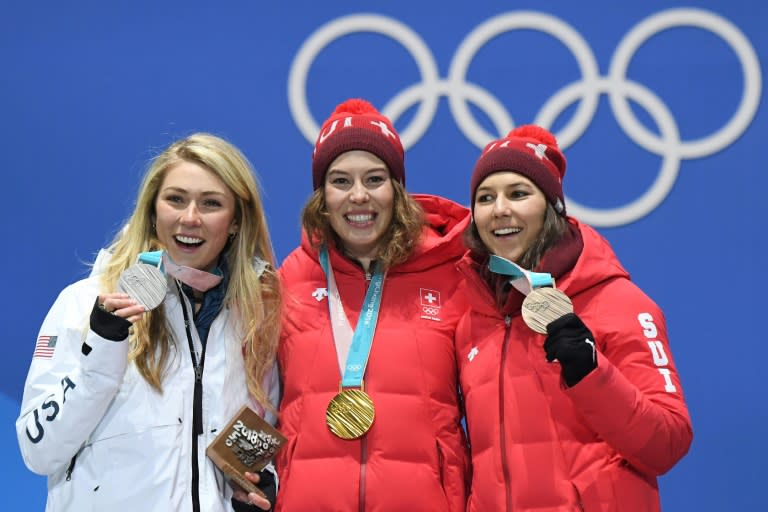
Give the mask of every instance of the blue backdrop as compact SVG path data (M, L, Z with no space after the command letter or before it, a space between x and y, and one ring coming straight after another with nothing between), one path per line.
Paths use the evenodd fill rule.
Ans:
M601 229L635 279L666 311L672 347L692 415L695 437L690 454L660 482L665 511L768 510L768 499L762 488L766 478L765 333L759 321L767 282L763 268L766 166L762 158L768 135L765 104L761 100L768 53L768 10L760 0L693 0L683 6L664 1L440 2L247 2L133 1L129 2L5 2L0 17L0 162L5 184L2 202L4 349L0 362L0 454L5 466L0 484L7 509L43 510L46 480L27 471L20 459L13 426L39 325L61 287L87 273L86 265L127 217L148 159L173 140L200 129L222 135L243 149L259 172L278 258L282 260L299 241L298 214L311 189L310 154L317 127L339 101L351 96L365 96L393 117L407 147L408 189L439 194L466 204L469 172L482 144L518 123L540 122L557 133L570 163L565 184L570 212Z

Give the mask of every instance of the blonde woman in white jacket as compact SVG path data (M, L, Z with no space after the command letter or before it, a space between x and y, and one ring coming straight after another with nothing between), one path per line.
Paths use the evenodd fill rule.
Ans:
M90 276L63 289L41 326L24 391L21 413L15 425L24 462L34 472L48 476L47 511L211 511L269 510L274 503L277 484L270 468L250 477L269 496L269 501L229 484L204 453L207 446L244 403L252 406L273 423L279 388L274 360L277 341L280 295L266 220L252 168L240 151L223 139L207 134L195 134L172 144L153 161L142 182L134 211L108 252L100 255ZM137 261L162 263L167 290L159 306L151 310L116 289L120 274Z

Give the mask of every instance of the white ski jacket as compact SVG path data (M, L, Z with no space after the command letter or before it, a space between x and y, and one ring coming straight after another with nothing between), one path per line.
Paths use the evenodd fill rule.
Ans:
M206 456L205 449L243 404L249 404L260 412L249 397L241 348L242 337L235 312L225 306L211 325L204 360L202 379L202 436L193 436L193 403L195 376L182 307L186 307L191 322L193 309L185 297L181 303L175 282L170 278L164 307L176 340L161 394L151 388L128 359L128 342L103 339L89 329L89 316L99 291L98 276L93 275L64 289L45 318L39 333L37 348L26 381L20 415L16 423L17 436L24 461L33 472L48 476L47 512L72 511L126 512L151 511L193 511L193 494L198 493L201 512L231 511L232 490L222 474ZM278 374L275 366L269 381L270 397L275 405L279 396ZM203 347L193 324L189 330L198 361ZM267 414L267 420L274 424L275 418Z

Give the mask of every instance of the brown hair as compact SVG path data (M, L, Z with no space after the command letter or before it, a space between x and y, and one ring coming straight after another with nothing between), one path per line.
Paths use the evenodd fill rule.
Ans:
M408 258L419 241L422 229L426 222L422 208L407 192L401 183L393 179L389 179L394 189L393 212L392 221L380 244L381 249L376 259L386 270ZM323 187L321 186L314 191L304 207L301 214L302 226L315 250L324 244L333 243L343 251L343 244L329 222Z

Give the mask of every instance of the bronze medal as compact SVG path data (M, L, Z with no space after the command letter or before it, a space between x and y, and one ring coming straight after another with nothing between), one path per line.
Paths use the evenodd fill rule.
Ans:
M167 280L163 273L155 266L142 263L138 263L129 267L121 273L117 285L117 290L127 294L132 298L145 307L149 311L161 304L165 297L167 289Z
M573 312L573 306L569 297L561 291L555 288L544 287L534 289L528 294L523 302L521 311L523 319L528 326L534 331L543 334L547 334L546 326L551 322L569 313Z
M356 439L364 435L372 426L375 416L375 411L373 403L369 396L361 389L342 389L329 403L326 413L326 422L332 433L340 438L349 440Z

